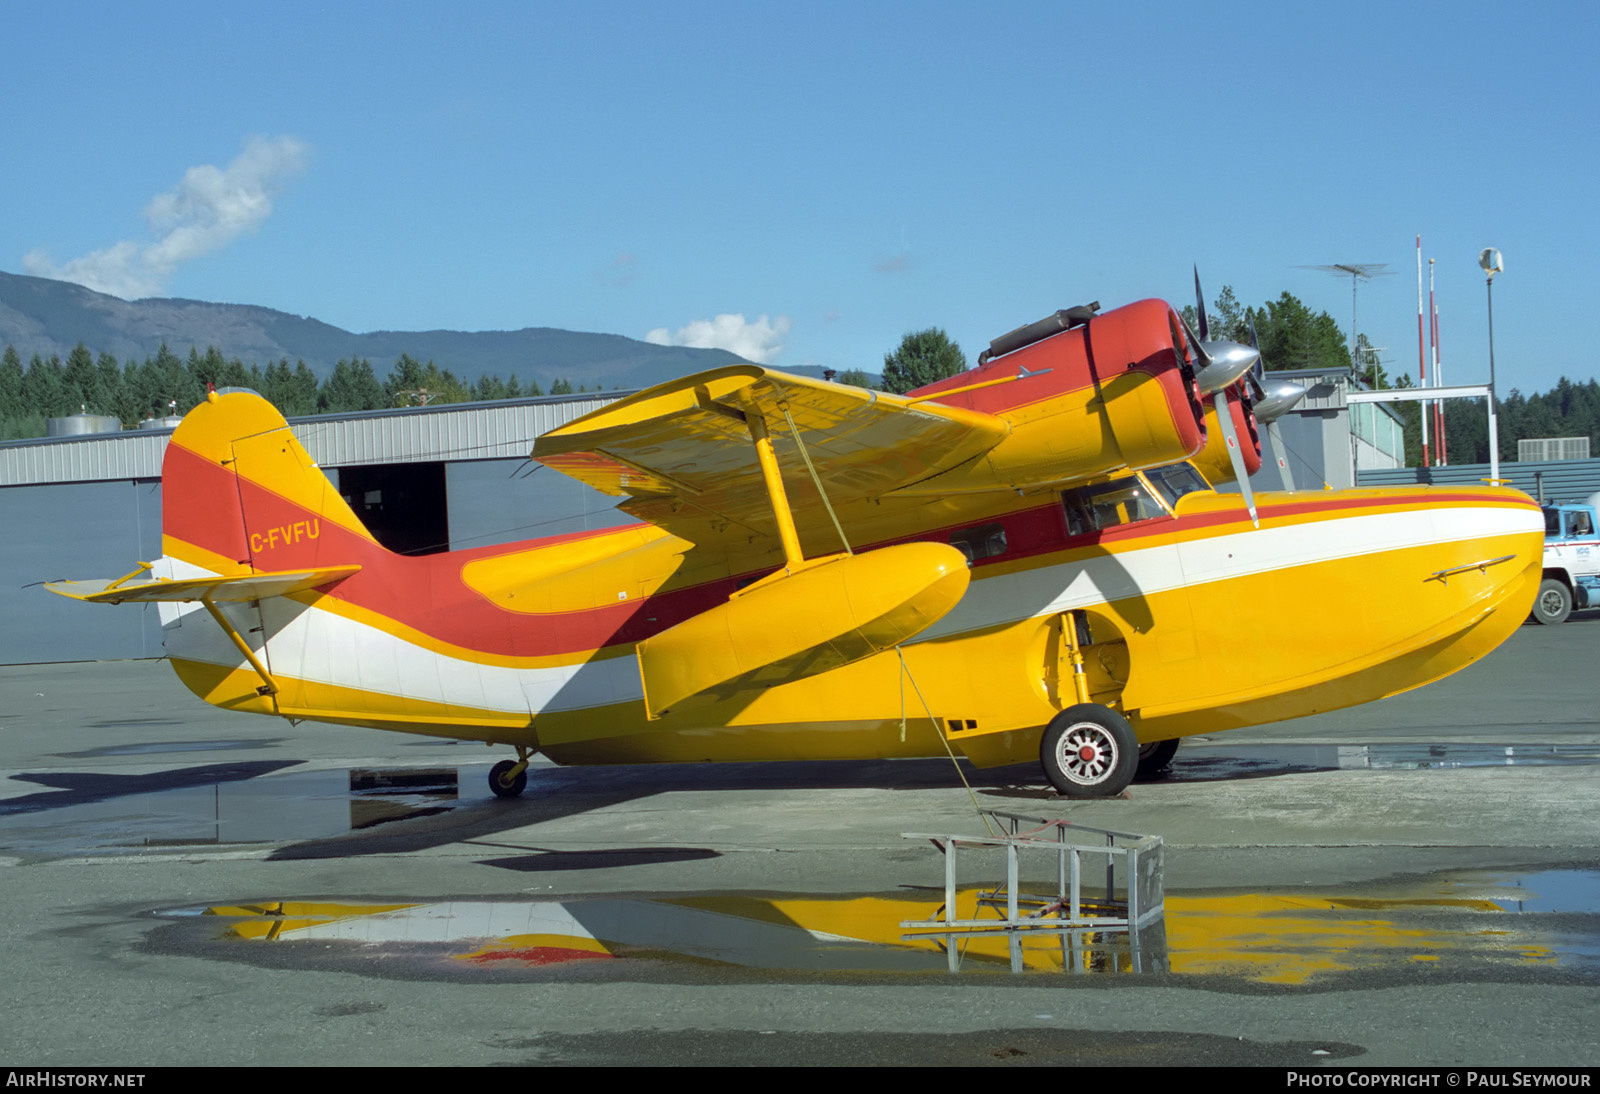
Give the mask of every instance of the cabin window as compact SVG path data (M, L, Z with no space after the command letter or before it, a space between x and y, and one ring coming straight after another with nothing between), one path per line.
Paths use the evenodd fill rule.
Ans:
M1165 516L1166 512L1136 476L1092 486L1078 488L1064 492L1063 501L1069 536L1083 535L1119 525Z
M1003 527L997 523L988 524L958 531L951 535L950 543L964 554L969 566L979 560L995 557L1004 553L1007 548L1006 536Z
M1587 536L1592 535L1594 530L1588 513L1581 510L1567 513L1568 535L1573 536Z

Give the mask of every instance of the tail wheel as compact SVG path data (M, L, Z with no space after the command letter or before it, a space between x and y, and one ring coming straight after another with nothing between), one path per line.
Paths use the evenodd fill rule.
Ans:
M527 784L527 775L526 764L504 759L494 765L488 777L489 786L493 793L499 798L515 798L522 794ZM521 770L512 777L511 772L520 766Z
M1154 778L1168 768L1179 746L1179 740L1177 738L1141 744L1139 748L1135 778L1140 781Z
M1546 578L1542 583L1535 603L1532 615L1535 620L1542 624L1558 624L1564 622L1569 616L1572 610L1572 594L1565 583L1555 578Z
M1130 725L1120 714L1104 706L1092 703L1075 705L1061 712L1050 722L1041 739L1041 761L1046 777L1059 793L1070 798L1104 798L1119 795L1131 781L1138 763L1140 746Z

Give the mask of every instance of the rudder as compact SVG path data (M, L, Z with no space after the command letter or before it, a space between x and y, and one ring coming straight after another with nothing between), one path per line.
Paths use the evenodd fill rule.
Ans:
M283 416L266 400L251 392L213 393L185 417L172 436L163 463L163 554L215 574L239 574L344 565L383 551L294 436Z

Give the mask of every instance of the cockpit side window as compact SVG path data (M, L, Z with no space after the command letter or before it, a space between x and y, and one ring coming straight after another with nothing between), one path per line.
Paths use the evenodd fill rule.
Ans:
M1004 553L1007 548L1006 534L1002 526L996 522L962 530L952 534L950 541L952 545L961 550L969 565L979 560L996 557Z
M1157 500L1151 497L1142 482L1137 477L1128 477L1101 484L1066 491L1063 496L1068 536L1082 535L1120 525L1168 515Z

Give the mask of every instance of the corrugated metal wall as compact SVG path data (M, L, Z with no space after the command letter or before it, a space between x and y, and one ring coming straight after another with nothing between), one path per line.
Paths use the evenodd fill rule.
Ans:
M1500 462L1500 477L1531 496L1539 497L1541 487L1546 501L1582 501L1600 490L1600 459L1521 462ZM1448 485L1482 485L1490 476L1490 464L1453 465L1423 469L1405 468L1363 471L1359 473L1359 486L1371 486L1425 484Z
M625 396L627 391L489 403L462 404L290 419L297 437L318 464L398 463L428 460L527 457L536 436ZM171 430L135 430L118 433L0 443L0 486L127 479L157 478Z
M160 484L147 480L14 487L0 491L0 652L0 663L16 664L161 656L163 646L155 607L128 605L113 609L76 602L47 592L38 583L63 578L114 577L130 571L137 561L160 557Z

